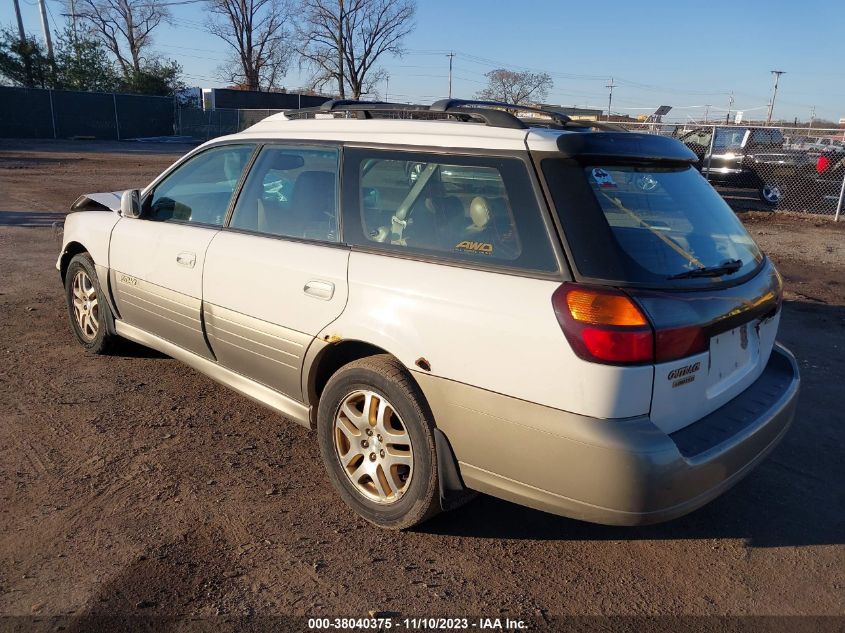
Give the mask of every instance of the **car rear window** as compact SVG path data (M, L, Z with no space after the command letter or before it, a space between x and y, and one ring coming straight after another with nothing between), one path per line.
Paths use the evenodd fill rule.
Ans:
M757 246L731 209L695 169L687 165L671 167L600 164L583 165L571 160L547 159L541 163L576 267L581 276L618 283L665 287L712 285L740 277L757 269L763 257ZM701 271L726 266L734 270L717 275Z
M449 155L355 149L349 148L344 159L345 180L348 187L344 206L351 212L344 224L344 237L350 243L376 249L459 260L482 265L553 272L557 270L557 264L525 162L516 158Z
M783 144L784 139L781 131L777 129L767 128L762 128L752 130L752 138L754 143L760 145L764 145L779 146Z
M724 151L741 149L747 132L747 128L717 128L716 133L716 137L714 141L714 150L720 150Z

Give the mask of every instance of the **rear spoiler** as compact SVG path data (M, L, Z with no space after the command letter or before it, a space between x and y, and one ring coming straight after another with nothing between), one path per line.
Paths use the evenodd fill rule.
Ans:
M558 150L567 158L618 159L649 162L658 161L689 163L696 163L699 159L694 152L678 140L657 135L626 132L608 132L593 134L561 134L557 139Z

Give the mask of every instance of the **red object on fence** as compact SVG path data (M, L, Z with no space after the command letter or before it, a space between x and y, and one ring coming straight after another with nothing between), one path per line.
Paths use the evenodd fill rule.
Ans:
M817 161L816 168L817 173L820 174L826 171L830 166L831 162L829 157L825 156L820 156Z

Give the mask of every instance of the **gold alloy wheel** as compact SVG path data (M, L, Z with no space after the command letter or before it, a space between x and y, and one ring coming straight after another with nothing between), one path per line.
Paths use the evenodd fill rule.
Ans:
M74 276L72 283L72 303L74 315L81 334L85 340L92 341L96 338L99 327L99 316L98 299L95 287L86 271L80 269Z
M343 470L358 492L368 499L380 504L390 504L399 500L406 491L413 475L413 454L410 437L399 415L384 397L372 391L360 390L348 394L342 401L335 415L334 432L334 445L336 454Z

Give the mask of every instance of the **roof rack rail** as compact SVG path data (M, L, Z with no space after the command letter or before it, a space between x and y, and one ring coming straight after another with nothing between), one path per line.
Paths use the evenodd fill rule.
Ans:
M430 106L426 105L376 101L362 101L339 99L328 101L316 107L285 111L285 116L294 120L320 114L349 113L363 119L372 119L376 113L383 115L396 114L410 115L417 114L424 118L456 119L460 121L478 121L490 127L517 129L526 129L531 127L580 128L591 128L610 131L627 131L620 126L594 121L578 121L550 108L519 105L496 101L452 99L439 100ZM543 115L547 120L538 119L532 120L518 117L514 112L529 112Z
M374 113L414 113L430 115L434 118L449 118L464 121L479 120L487 126L520 129L529 127L511 114L501 110L476 108L470 109L463 109L455 108L449 111L437 110L425 105L372 101L330 100L317 107L286 111L285 116L289 118L303 118L314 114L347 113L355 113L361 118L372 119Z
M340 109L342 106L361 105L365 104L372 105L383 103L384 102L364 101L359 101L343 99L332 99L327 101L316 107L320 110L325 111L332 111L336 109ZM313 107L308 109L314 109Z
M448 112L457 109L464 108L468 109L485 108L492 108L520 112L529 112L546 116L558 125L565 126L571 122L570 117L552 109L543 107L529 106L496 101L484 100L444 99L433 103L430 107L431 110ZM514 118L518 118L513 114Z
M384 113L395 112L428 112L428 106L403 103L376 101L363 101L339 99L326 101L319 106L306 108L287 110L284 115L288 118L299 118L320 113L326 114L335 113L356 113L361 118L373 118L371 112L380 112Z

